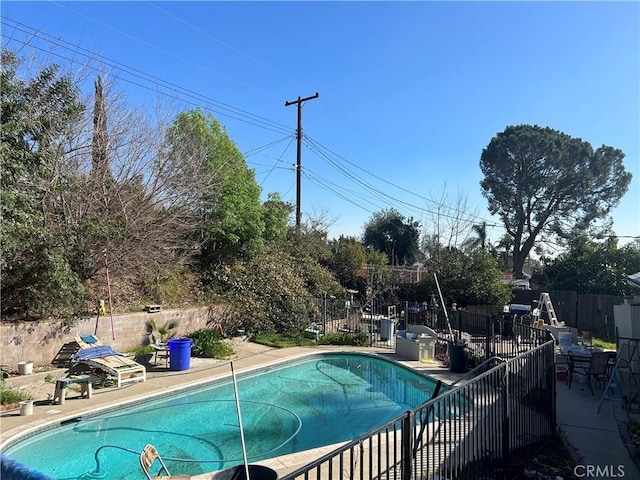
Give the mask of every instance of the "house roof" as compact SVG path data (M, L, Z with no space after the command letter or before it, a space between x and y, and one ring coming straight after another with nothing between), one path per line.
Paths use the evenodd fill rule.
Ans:
M634 286L640 287L640 271L636 273L631 275L626 275L628 283Z

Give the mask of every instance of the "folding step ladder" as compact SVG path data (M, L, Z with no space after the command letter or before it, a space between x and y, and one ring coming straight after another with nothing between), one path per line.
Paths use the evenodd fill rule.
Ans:
M549 294L542 292L538 302L538 312L534 316L534 324L539 326L542 322L540 318L545 308L549 319L549 324L556 327L562 327L566 324L563 322L559 322L556 314L551 300Z

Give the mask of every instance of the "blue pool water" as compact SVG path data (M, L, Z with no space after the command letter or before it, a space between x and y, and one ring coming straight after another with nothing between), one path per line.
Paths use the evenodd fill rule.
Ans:
M341 353L316 355L292 362L238 376L237 381L247 454L251 462L353 439L423 403L431 397L436 382L400 365L373 356ZM40 433L10 447L4 453L33 468L60 480L100 478L133 480L144 479L136 454L148 443L155 445L173 474L198 474L242 463L242 450L233 385L230 379L156 400L93 416Z

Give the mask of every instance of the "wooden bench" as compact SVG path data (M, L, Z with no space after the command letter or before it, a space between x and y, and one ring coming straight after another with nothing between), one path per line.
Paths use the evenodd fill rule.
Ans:
M83 376L71 377L65 377L56 381L55 391L53 400L54 404L63 405L65 402L67 387L71 384L79 384L81 388L80 395L81 397L85 395L90 399L92 396L92 388L91 377L88 375L81 375Z
M156 313L160 312L161 308L161 305L147 305L145 308L148 313Z

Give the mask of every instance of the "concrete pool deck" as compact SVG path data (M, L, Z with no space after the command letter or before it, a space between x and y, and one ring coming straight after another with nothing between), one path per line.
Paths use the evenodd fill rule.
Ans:
M60 423L104 408L115 408L127 402L154 398L161 394L230 376L230 363L233 362L235 372L240 373L314 353L329 352L352 352L375 353L408 366L435 379L450 383L461 376L439 365L406 360L396 355L392 349L324 346L275 349L248 342L236 341L233 345L237 355L231 360L220 360L191 358L191 369L183 371L171 371L165 368L150 368L147 373L147 381L127 384L119 388L109 388L94 390L92 399L80 398L78 392L70 392L64 405L54 405L47 396L54 393L55 383L45 384L43 396L34 396L33 415L21 416L19 409L6 411L0 414L0 451L4 450L14 438L38 431L51 422ZM624 465L625 478L640 478L636 465L621 437L618 427L621 412L616 401L607 401L599 415L595 412L599 398L587 398L580 388L569 389L561 382L557 384L558 426L580 456L583 465L605 466L610 465ZM316 458L334 449L334 445L311 452L290 455L258 463L269 466L282 476L309 462L312 454ZM63 377L65 369L15 378L10 383L42 381L46 375ZM192 477L193 480L203 480L211 478L210 473Z

